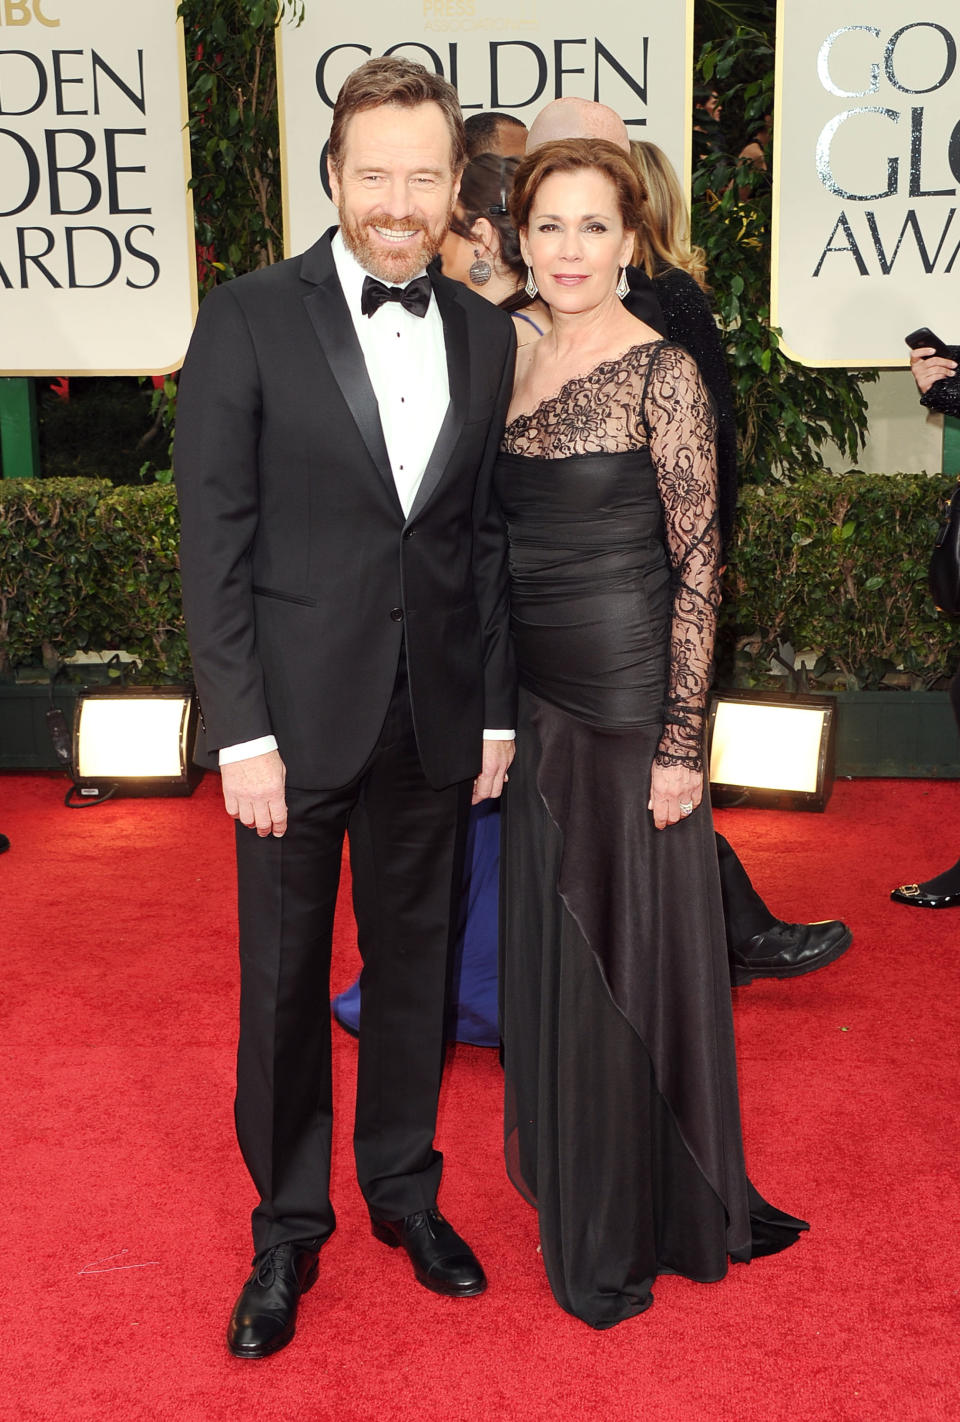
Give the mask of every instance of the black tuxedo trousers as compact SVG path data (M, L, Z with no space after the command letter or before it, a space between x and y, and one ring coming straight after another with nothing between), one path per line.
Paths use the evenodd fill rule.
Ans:
M432 1146L444 1047L443 1026L453 906L460 892L470 782L437 791L428 784L420 764L412 720L404 657L378 743L362 771L348 785L332 791L288 790L289 829L282 839L262 838L237 825L241 974L241 1002L236 1119L240 1149L261 1197L252 1219L256 1254L281 1242L327 1239L336 1222L329 1194L332 1112L329 988L330 949L344 835L348 834L354 905L362 962L362 999L354 1141L357 1178L372 1216L394 1220L434 1205L443 1162Z

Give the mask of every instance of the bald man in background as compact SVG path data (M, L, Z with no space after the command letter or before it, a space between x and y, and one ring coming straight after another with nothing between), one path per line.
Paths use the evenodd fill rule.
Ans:
M804 975L835 961L850 945L853 933L839 920L810 923L789 923L775 918L755 890L742 864L725 837L716 835L731 978L734 985L747 985L756 978L784 978ZM630 153L629 135L621 117L608 106L575 97L564 97L547 104L531 123L526 145L527 154L546 142L572 138L605 139ZM686 329L682 313L669 303L660 304L655 284L645 272L632 266L627 269L630 291L623 301L629 311L669 339L684 344ZM730 488L722 483L718 490L721 528L732 529L736 494L735 481ZM711 394L718 403L731 401L729 381L711 386ZM689 351L697 360L698 350ZM704 360L704 366L718 364Z
M612 142L629 152L629 139L626 126L621 118L612 108L599 103L571 96L559 98L547 104L536 116L530 126L526 147L527 154L546 142L569 138L597 138Z

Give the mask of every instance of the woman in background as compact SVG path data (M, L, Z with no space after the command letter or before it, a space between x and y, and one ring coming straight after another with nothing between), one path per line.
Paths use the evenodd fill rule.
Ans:
M509 214L508 203L519 159L492 154L482 154L468 163L463 172L458 200L447 236L441 248L440 258L444 275L461 282L477 294L494 303L513 317L519 346L529 344L550 329L550 312L542 300L530 297L525 290L526 270L520 250L519 239Z
M691 245L689 211L677 174L661 148L648 141L632 141L630 147L634 163L647 192L643 228L638 233L634 264L643 268L651 279L665 319L667 336L685 347L694 358L714 401L717 417L717 465L721 539L726 549L732 533L737 497L737 441L735 411L725 352L707 290L705 254L701 248Z

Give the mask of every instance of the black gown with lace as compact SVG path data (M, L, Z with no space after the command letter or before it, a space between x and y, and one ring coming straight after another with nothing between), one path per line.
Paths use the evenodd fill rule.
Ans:
M509 531L512 623L521 687L517 750L504 807L501 992L507 1096L506 1155L511 1180L538 1209L542 1251L550 1284L560 1305L596 1328L606 1328L649 1307L657 1273L679 1273L701 1282L722 1278L730 1258L741 1261L791 1245L805 1224L766 1205L747 1180L743 1162L726 948L712 820L707 802L676 825L657 832L648 805L652 763L700 765L718 593L719 563L713 413L692 359L676 344L651 341L601 365L507 426L497 468L497 491Z

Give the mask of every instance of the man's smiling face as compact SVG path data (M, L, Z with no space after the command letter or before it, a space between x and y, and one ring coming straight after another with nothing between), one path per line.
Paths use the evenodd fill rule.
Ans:
M344 136L343 163L338 174L331 163L329 173L332 196L337 205L344 241L363 268L382 281L402 285L426 267L436 255L445 237L460 183L451 166L451 133L439 105L427 102L410 108L389 104L357 112L350 120Z

